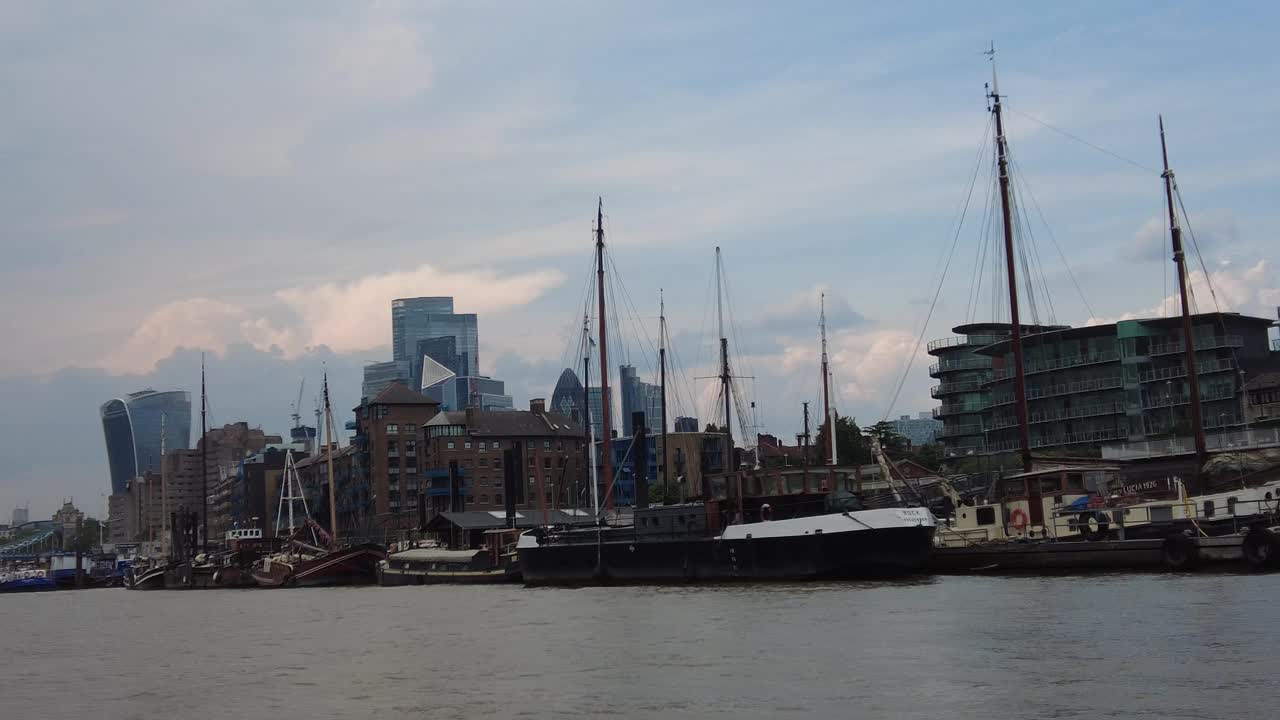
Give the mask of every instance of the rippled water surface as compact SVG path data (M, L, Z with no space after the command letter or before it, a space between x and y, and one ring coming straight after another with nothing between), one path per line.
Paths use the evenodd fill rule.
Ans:
M1075 718L1263 718L1280 716L1276 658L1280 647L1280 575L1192 576L1149 575L1045 578L939 578L899 583L665 588L526 589L506 586L159 592L103 590L0 597L0 718L181 718L185 719L626 717L649 718Z

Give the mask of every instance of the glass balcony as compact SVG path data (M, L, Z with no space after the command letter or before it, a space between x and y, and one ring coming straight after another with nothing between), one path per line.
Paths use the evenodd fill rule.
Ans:
M1167 368L1139 373L1139 383L1155 382L1177 378L1187 377L1185 364L1179 364ZM1197 374L1201 375L1235 370L1237 366L1233 359L1219 359L1214 361L1196 363Z
M993 344L1006 338L1003 335L966 335L954 336L931 341L927 347L927 352L932 353L936 350L965 347L980 347Z
M1194 349L1198 351L1223 348L1242 348L1244 344L1242 336L1234 335L1224 335L1226 336L1194 337ZM1156 356L1180 353L1184 352L1185 344L1181 339L1173 342L1149 346L1148 356Z
M966 392L975 392L980 391L982 387L982 382L976 381L962 381L958 382L942 383L936 386L931 389L931 397L938 398L951 394Z
M942 373L966 370L975 370L988 369L992 367L992 358L975 357L973 358L966 358L940 361L930 366L928 371L931 376L936 377Z

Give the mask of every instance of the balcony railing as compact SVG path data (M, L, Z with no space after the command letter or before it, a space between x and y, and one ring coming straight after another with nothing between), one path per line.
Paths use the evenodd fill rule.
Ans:
M1190 404L1190 395L1179 394L1175 396L1167 395L1160 395L1153 397L1145 397L1142 403L1143 410L1166 408ZM1227 390L1210 391L1202 394L1200 400L1204 402L1233 399L1237 396L1233 389Z
M1244 346L1243 336L1233 335L1224 335L1226 336L1194 337L1193 346L1196 351L1224 348L1240 348ZM1148 356L1155 356L1180 353L1184 352L1185 344L1181 339L1173 342L1153 345L1148 348Z
M1028 375L1102 363L1119 361L1119 354L1115 352L1101 352L1058 358L1054 358L1036 362L1028 362L1024 364L1025 369L1024 374ZM1012 377L1015 371L1011 368L1003 368L993 372L991 382L1002 380Z
M1139 373L1139 383L1145 383L1187 377L1185 363L1173 366L1152 371L1148 371ZM1237 366L1233 359L1224 358L1207 362L1196 362L1197 375L1235 370Z
M1033 439L1031 443L1032 449L1090 443L1094 443L1125 439L1127 435L1120 431L1112 429L1070 433L1044 438ZM989 453L1007 452L1020 449L1020 442L1015 440L996 443L988 443Z
M982 435L983 429L981 423L972 423L974 424L955 425L947 426L937 432L937 439L978 435Z
M933 416L935 419L950 415L977 413L981 412L985 406L983 403L945 403L941 406L933 409Z
M931 397L938 398L951 394L965 392L975 392L980 391L982 387L982 382L976 381L964 381L944 383L934 386L931 390Z
M973 370L988 369L992 367L992 358L973 357L975 358L966 358L940 361L930 366L928 371L930 375L936 377L942 373L966 370Z
M1126 410L1123 402L1108 402L1079 407L1065 408L1050 412L1038 412L1028 414L1028 424L1036 424L1092 417L1097 417L1118 414L1124 414ZM1017 425L1016 419L1010 418L1001 418L994 423L992 429L1003 429Z
M931 354L934 350L970 346L981 347L999 342L1005 338L1004 336L979 334L977 335L966 335L954 336L931 341L926 348Z
M1114 459L1123 460L1191 453L1195 451L1193 437L1176 437L1164 439L1121 443L1102 447L1102 459L1107 460ZM1206 435L1206 448L1210 451L1234 450L1280 446L1280 428L1240 430Z
M1123 387L1123 379L1119 377L1112 377L1046 386L1034 387L1029 387L1026 392L1028 400L1034 400L1088 392L1092 392ZM986 407L989 408L1013 403L1013 394L1003 395L993 396Z

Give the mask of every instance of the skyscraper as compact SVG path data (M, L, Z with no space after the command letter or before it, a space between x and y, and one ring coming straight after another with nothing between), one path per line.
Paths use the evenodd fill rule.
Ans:
M582 423L583 417L584 388L576 373L571 368L565 368L562 372L551 395L550 410L564 415L571 418L576 422Z
M394 383L410 386L410 363L406 361L392 361L367 363L363 369L362 398L369 399L377 397L385 388Z
M453 353L458 357L457 368L450 368L459 376L479 376L478 359L478 331L476 314L454 314L453 297L396 298L392 303L392 324L393 360L409 363L409 387L421 387L422 356L419 352L419 341L433 338L454 337ZM443 362L436 356L436 361L448 367L449 363ZM435 346L435 350L445 350L440 346Z
M624 364L619 367L621 387L622 418L625 426L622 430L624 435L631 435L631 419L634 412L645 412L645 425L649 433L662 433L661 404L661 390L659 386L639 380L636 370L633 366Z
M191 413L191 400L189 392L178 390L161 392L148 389L105 402L100 409L111 477L112 494L120 494L126 491L126 482L149 471L159 473L163 431L165 449L188 449L190 445Z

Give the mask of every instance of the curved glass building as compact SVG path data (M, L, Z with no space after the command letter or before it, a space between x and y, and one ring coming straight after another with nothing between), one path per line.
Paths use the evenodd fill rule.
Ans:
M583 420L583 406L585 395L585 390L579 378L572 369L565 368L561 374L552 393L550 405L551 410L569 417L580 424Z
M191 417L191 394L181 390L157 392L151 388L103 403L100 409L111 477L112 494L123 494L129 480L148 471L159 472L161 467L162 430L164 449L190 449Z

